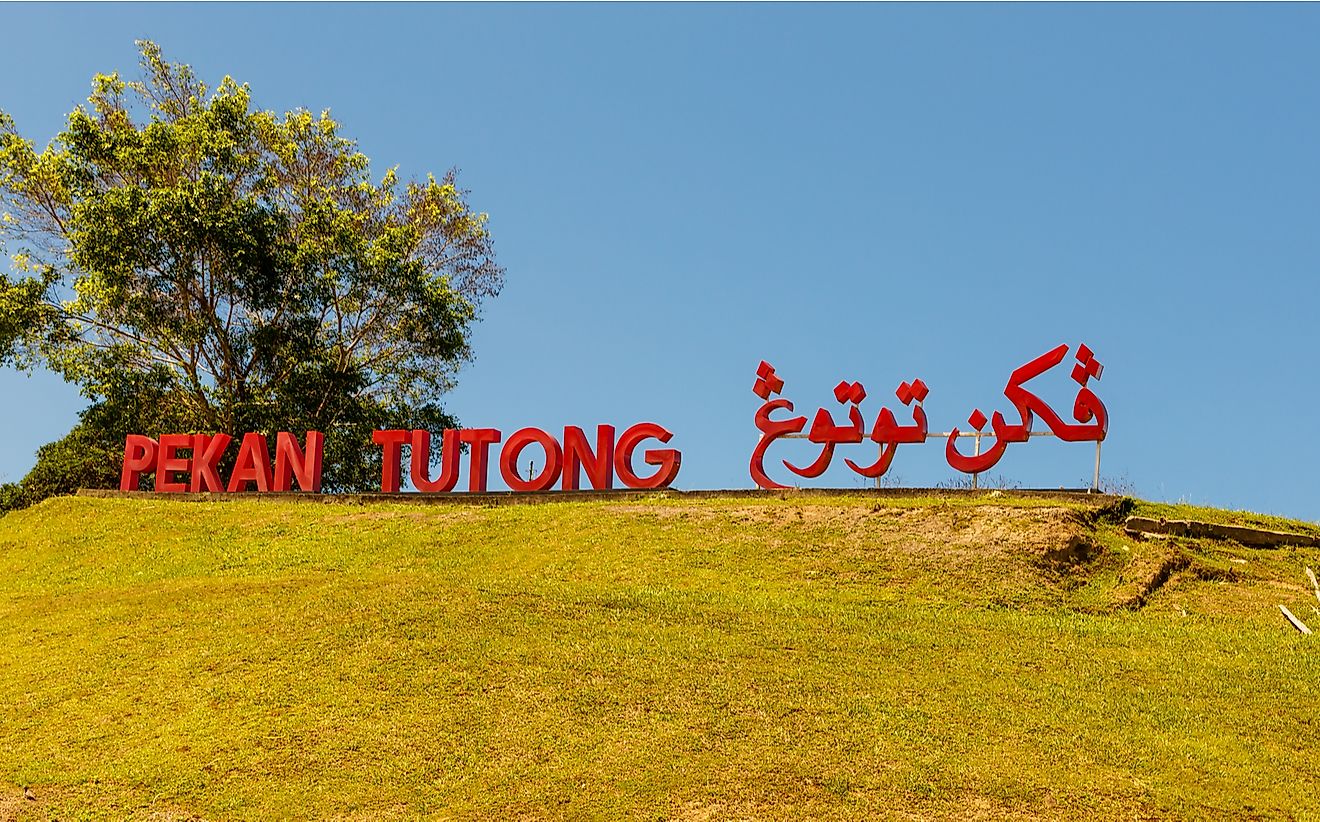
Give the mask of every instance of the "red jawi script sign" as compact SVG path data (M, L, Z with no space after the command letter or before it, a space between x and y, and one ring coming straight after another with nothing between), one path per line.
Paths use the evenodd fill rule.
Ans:
M580 427L565 427L562 441L538 428L521 428L505 441L499 429L446 429L442 435L439 473L431 478L431 432L424 430L381 430L373 433L373 442L382 448L382 493L400 493L403 447L408 446L411 484L421 493L449 493L458 485L462 446L468 450L468 492L485 493L492 446L504 442L496 460L507 487L517 492L580 489L583 473L591 489L613 489L616 476L629 489L658 489L670 486L681 467L681 453L674 448L644 449L641 461L654 469L640 472L634 466L635 453L646 439L668 444L673 434L657 423L637 423L617 436L614 426L599 425L593 441ZM138 490L143 474L154 473L154 491L166 493L198 492L291 491L294 479L301 491L316 493L321 490L324 434L311 430L306 434L304 448L290 432L277 433L273 460L265 435L250 432L241 439L236 461L226 483L219 476L219 464L234 438L226 434L169 434L155 440L139 434L126 437L120 491ZM526 448L536 445L545 453L540 473L526 479L517 472L518 459Z
M805 435L801 433L807 426L807 416L771 419L775 411L794 412L793 403L784 397L771 398L782 391L785 384L768 362L761 361L752 391L764 401L753 418L760 435L750 459L750 473L757 486L766 489L787 489L767 475L764 465L766 451L773 442L784 437L804 438L822 448L810 465L799 466L782 459L783 466L798 476L813 478L823 474L832 461L836 446L861 443L868 438L880 448L875 462L862 467L849 458L844 461L855 473L876 480L889 469L898 445L923 443L932 436L946 438L945 456L949 465L962 473L977 474L998 464L1009 444L1025 442L1033 435L1033 422L1038 415L1053 436L1068 442L1103 441L1107 435L1108 418L1105 406L1087 384L1092 380L1099 381L1104 368L1089 347L1078 345L1070 378L1080 387L1073 404L1072 415L1077 424L1067 423L1047 404L1023 385L1059 365L1067 356L1070 347L1063 343L1013 371L1003 392L1020 419L1013 424L998 410L988 419L980 409L974 409L967 420L974 431L962 432L957 426L945 433L930 433L923 403L931 389L920 379L901 382L894 394L903 405L911 407L912 424L899 425L893 411L882 406L868 435L860 406L867 393L860 382L841 381L833 391L837 403L848 405L848 423L836 424L830 410L818 408ZM959 437L994 440L989 450L966 455L958 448ZM988 421L991 430L982 433Z

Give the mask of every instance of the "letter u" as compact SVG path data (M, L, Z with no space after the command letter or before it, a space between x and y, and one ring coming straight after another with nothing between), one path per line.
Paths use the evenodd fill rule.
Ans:
M431 433L426 430L413 430L411 434L410 475L412 483L419 492L428 493L443 493L452 491L458 481L460 444L458 429L445 429L443 433L441 467L440 475L434 480L429 479Z

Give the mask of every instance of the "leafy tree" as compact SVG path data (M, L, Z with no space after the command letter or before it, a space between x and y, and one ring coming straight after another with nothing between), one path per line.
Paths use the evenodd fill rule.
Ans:
M437 429L453 423L435 400L451 388L458 368L470 358L470 328L484 299L497 295L505 272L495 261L486 215L472 212L452 170L442 178L402 184L393 168L373 182L368 160L329 115L297 110L280 115L253 107L248 87L226 77L211 91L185 65L166 62L156 44L142 41L143 80L127 83L116 74L95 76L89 102L69 113L65 129L43 151L19 135L12 118L0 111L0 243L13 260L12 271L0 277L0 363L27 369L45 365L77 385L92 403L61 453L92 443L121 443L124 432L325 430L325 488L335 490L369 489L380 474L368 432L381 426Z
M122 441L116 444L108 444L101 432L79 421L65 437L38 448L36 466L18 483L10 483L0 486L0 512L26 507L51 496L74 493L80 488L114 487L118 480L116 459L122 452Z

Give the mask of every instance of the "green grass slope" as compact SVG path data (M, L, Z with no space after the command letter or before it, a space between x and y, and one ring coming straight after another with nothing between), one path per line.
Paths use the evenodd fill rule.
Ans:
M1278 604L1317 624L1302 567L1320 568L1320 549L1250 550L1228 543L1133 539L1122 534L1114 502L987 495L808 497L749 496L703 500L667 497L514 506L323 505L268 501L210 503L60 498L0 520L0 819L494 818L553 819L957 819L1320 818L1320 759L1316 753L1320 646L1283 623ZM1189 516L1189 511L1146 506L1155 515Z

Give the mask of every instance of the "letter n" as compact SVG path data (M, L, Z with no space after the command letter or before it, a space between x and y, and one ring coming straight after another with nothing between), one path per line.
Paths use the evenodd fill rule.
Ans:
M277 436L273 483L273 491L291 491L291 478L296 477L301 491L318 493L321 488L324 435L316 431L308 431L306 435L306 454L300 447L295 437L289 432L279 432Z
M609 425L600 425L597 429L597 446L593 454L582 428L571 426L564 429L563 446L562 490L579 490L579 468L584 469L592 487L597 490L608 490L612 488L614 476L614 460L615 428Z

